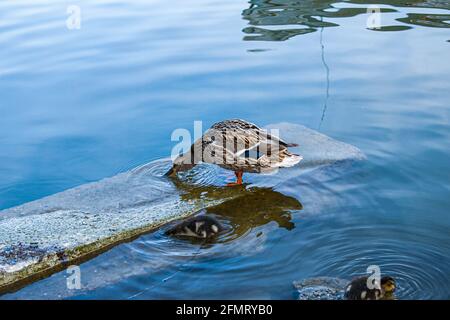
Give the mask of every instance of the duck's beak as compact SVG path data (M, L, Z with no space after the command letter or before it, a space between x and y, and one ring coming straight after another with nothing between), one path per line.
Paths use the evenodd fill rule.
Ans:
M165 173L165 176L171 177L175 176L176 173L173 167Z

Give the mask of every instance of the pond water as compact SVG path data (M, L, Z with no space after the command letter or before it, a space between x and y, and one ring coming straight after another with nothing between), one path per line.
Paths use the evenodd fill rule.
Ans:
M350 279L365 272L368 265L375 265L398 281L398 299L450 299L450 126L450 1L407 1L353 1L231 0L135 1L131 3L107 0L95 2L4 1L0 3L0 114L0 209L5 209L134 168L139 165L168 156L175 143L169 138L177 127L192 130L194 120L203 120L203 129L225 118L242 118L261 125L278 122L298 123L360 148L368 159L345 168L285 184L277 191L267 188L257 189L238 201L214 208L209 212L231 228L214 243L201 244L166 238L162 229L118 246L81 265L83 290L66 290L66 272L60 272L1 298L175 299L224 298L294 299L292 281L322 276ZM80 9L80 28L71 29L67 7L74 4ZM200 183L219 183L228 176L207 170Z

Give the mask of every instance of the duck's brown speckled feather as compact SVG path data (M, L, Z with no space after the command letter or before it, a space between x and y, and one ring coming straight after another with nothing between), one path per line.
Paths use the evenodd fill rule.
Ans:
M211 128L207 130L203 136L192 145L190 155L184 155L174 161L180 163L189 157L197 163L203 162L216 164L224 168L236 171L255 172L270 172L280 167L291 166L299 162L302 158L301 156L291 153L288 149L289 144L274 135L269 134L266 130L260 128L254 124L240 119L233 119L216 123ZM256 153L255 157L248 156L250 152Z

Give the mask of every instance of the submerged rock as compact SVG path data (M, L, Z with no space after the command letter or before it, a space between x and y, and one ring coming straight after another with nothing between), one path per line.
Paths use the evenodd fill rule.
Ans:
M344 292L345 288L349 281L337 278L325 277L319 277L317 278L306 279L301 281L294 281L293 285L296 290L298 295L297 298L299 300L344 300Z

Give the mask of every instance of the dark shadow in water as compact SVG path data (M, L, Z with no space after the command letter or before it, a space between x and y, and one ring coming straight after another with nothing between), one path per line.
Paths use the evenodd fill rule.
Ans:
M186 201L201 197L207 197L210 199L226 199L223 203L206 208L206 214L213 214L220 220L226 220L231 228L230 233L226 240L227 241L240 237L253 229L267 224L271 222L276 222L280 228L284 228L288 230L295 228L295 224L292 221L291 211L304 209L302 205L296 198L285 195L270 188L252 187L248 188L244 185L240 187L195 186L178 179L172 179L178 189L184 191L182 198Z
M317 31L320 28L338 26L338 24L330 22L323 21L323 18L342 18L351 17L363 14L367 16L367 8L336 8L332 5L342 1L295 0L250 0L248 9L243 10L242 14L243 18L248 21L249 26L242 30L246 35L242 40L249 41L284 41L298 35L306 34ZM434 0L424 1L385 0L385 1L356 1L347 1L346 4L367 5L389 5L399 7L408 7L444 9L450 9L450 5L448 1L438 1ZM443 28L449 28L450 26L446 21L450 20L450 15L446 14L429 14L413 13L404 18L398 18L397 21L408 25L413 25ZM380 29L372 29L376 31L402 31L410 28L409 26L398 25L394 26L384 26ZM396 10L391 8L380 8L381 13L396 12ZM279 26L289 26L289 28L284 28Z

